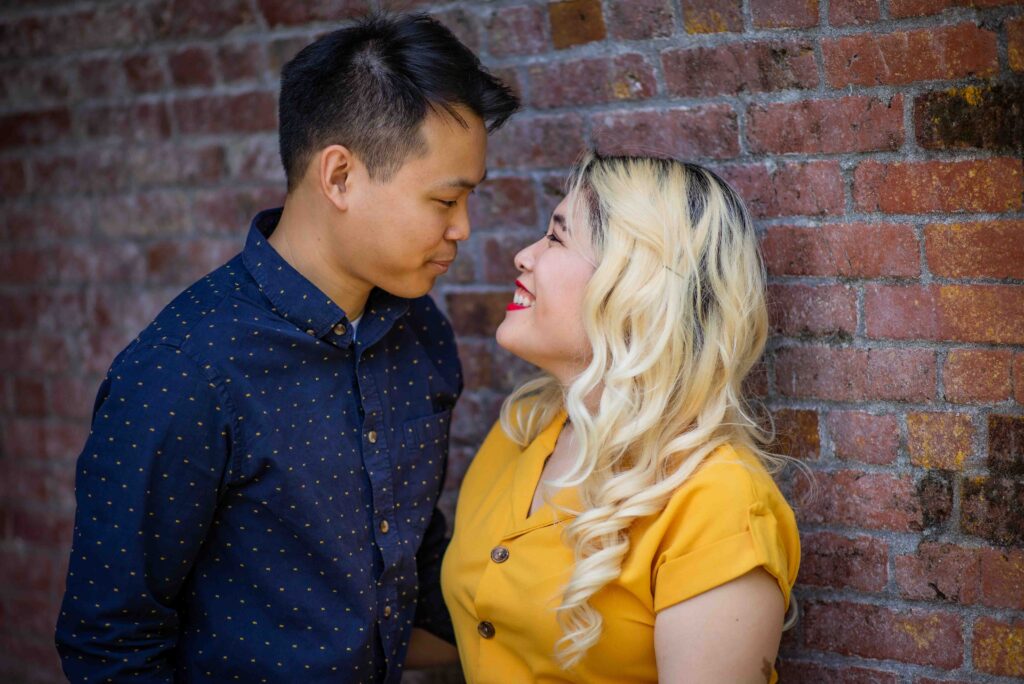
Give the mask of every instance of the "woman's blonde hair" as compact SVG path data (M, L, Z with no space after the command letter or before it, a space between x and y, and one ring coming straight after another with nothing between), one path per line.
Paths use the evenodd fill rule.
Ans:
M564 633L557 646L557 656L565 669L574 666L600 638L603 617L588 603L592 596L619 575L629 544L627 532L634 520L661 512L671 496L710 453L723 444L746 447L773 473L794 459L766 451L774 436L760 426L743 395L742 382L762 355L768 332L764 267L751 220L739 196L726 182L704 167L668 159L641 157L605 157L589 154L577 164L568 182L569 216L585 217L597 267L586 288L582 318L591 349L585 370L566 388L548 374L522 384L505 400L501 412L501 426L518 444L527 445L565 406L579 445L575 462L567 474L550 485L558 487L578 486L584 508L565 529L565 540L574 550L575 564L556 615ZM599 403L593 413L584 400L599 395Z

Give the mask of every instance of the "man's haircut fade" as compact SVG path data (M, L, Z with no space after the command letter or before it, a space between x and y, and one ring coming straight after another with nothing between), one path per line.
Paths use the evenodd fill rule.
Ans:
M410 155L427 152L420 128L429 111L443 111L465 126L466 122L453 108L460 104L481 117L490 132L501 126L519 107L519 100L506 85L486 71L477 57L443 25L424 14L388 15L375 13L351 26L328 33L300 51L282 70L279 103L279 145L290 193L298 185L313 154L329 145L340 144L349 148L365 164L372 179L386 182Z

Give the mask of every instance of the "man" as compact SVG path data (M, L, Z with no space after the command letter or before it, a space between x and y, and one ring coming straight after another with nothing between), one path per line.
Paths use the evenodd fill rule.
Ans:
M325 36L301 51L282 71L279 113L281 155L289 184L285 206L254 217L244 251L178 296L115 360L97 396L91 433L77 464L76 521L67 585L55 636L65 672L72 681L398 682L408 651L452 653L453 632L437 585L446 524L436 505L444 476L450 411L463 385L451 328L426 294L456 256L457 244L469 236L466 196L484 179L487 132L502 124L518 106L516 99L445 27L420 15L372 18Z

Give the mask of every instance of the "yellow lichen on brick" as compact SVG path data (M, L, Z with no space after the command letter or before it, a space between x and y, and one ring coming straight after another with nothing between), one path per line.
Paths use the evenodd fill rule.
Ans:
M993 622L983 631L976 631L975 635L973 659L976 667L987 672L1012 676L1024 675L1024 629L1014 629L1009 626Z
M935 639L935 631L940 625L940 619L936 616L932 616L926 620L924 626L915 621L900 621L897 626L912 638L918 648L926 651L930 649Z
M684 26L687 32L693 34L697 34L716 33L728 31L728 26L724 17L717 11L710 9L703 11L696 11L687 9L684 13Z

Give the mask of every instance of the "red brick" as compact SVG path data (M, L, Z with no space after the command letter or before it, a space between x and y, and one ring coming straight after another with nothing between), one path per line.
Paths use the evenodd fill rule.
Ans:
M889 4L889 10L892 18L902 18L937 14L947 9L955 7L969 7L980 8L1014 4L1015 0L891 0Z
M684 27L687 33L694 34L703 34L729 32L742 32L744 27L742 4L741 0L683 0L682 5Z
M511 287L509 291L491 292L449 292L446 296L447 311L455 329L459 335L493 336L498 326L504 319L507 305L511 300Z
M949 352L943 370L943 379L947 401L962 403L979 401L984 402L998 402L1009 398L1011 393L1011 384L1010 369L1012 353L1008 350L990 350L956 349Z
M31 377L14 377L13 396L15 408L19 415L39 417L45 415L47 406L47 397L46 386L39 378Z
M877 659L886 659L950 669L959 667L963 662L962 616L949 611L912 608L894 608L845 602L807 602L804 629L804 643L810 649Z
M788 657L783 657L778 664L779 681L788 684L821 684L825 681L829 684L897 684L901 681L896 674L877 670L846 665L836 666L829 666L814 662L799 661Z
M626 54L613 57L590 58L565 62L547 62L530 66L528 72L533 103L538 108L547 108L646 99L654 95L657 88L653 69L640 54Z
M45 548L62 549L70 546L74 524L74 512L68 512L60 513L52 511L44 512L37 510L24 510L16 507L12 512L12 538L23 542L27 542L38 548Z
M152 142L168 139L171 135L170 113L164 102L146 102L126 105L106 105L84 108L78 112L79 127L86 138L93 139L111 139L119 141Z
M206 0L172 0L170 6L161 16L162 23L157 27L157 32L161 37L174 39L189 38L219 38L233 31L256 30L259 26L259 19L252 10L252 4L247 0L221 0L217 2L210 2ZM290 6L298 3L282 3ZM337 5L342 3L331 3Z
M135 93L147 93L163 91L168 85L164 74L163 59L161 55L144 53L126 57L123 62L123 67L128 88Z
M682 158L727 158L739 155L738 131L735 111L728 105L723 104L692 108L661 108L654 110L613 111L592 115L594 145L603 154L649 154Z
M880 465L894 463L899 445L899 429L896 417L890 414L875 415L859 411L837 411L829 412L826 423L834 446L836 458Z
M64 108L43 111L27 112L0 116L0 148L9 148L22 146L51 145L68 141L72 136L70 111Z
M511 287L515 280L520 274L513 261L516 254L525 247L538 239L539 231L528 233L523 232L491 234L487 235L482 245L483 255L483 281Z
M193 238L188 240L171 240L151 243L147 245L145 255L146 283L173 284L185 286L226 262L239 251L239 246L235 240Z
M839 589L850 589L862 592L881 592L888 582L888 549L885 542L869 536L847 537L829 531L802 535L801 543L802 553L799 580L802 585L824 586Z
M767 365L762 361L755 365L744 380L742 387L742 393L746 396L752 396L760 398L766 398L769 392Z
M287 26L320 22L331 22L351 19L364 15L373 9L369 0L338 0L297 3L284 0L258 0L259 9L270 26Z
M891 163L875 161L862 162L855 170L853 192L855 205L862 211L879 211L889 213L951 212L955 211L1000 212L1021 209L1024 184L1021 159L995 158L984 160L906 162Z
M265 55L264 46L260 43L249 43L247 44L230 44L219 46L217 50L217 61L222 79L228 83L247 80L258 80L265 71Z
M174 102L174 109L180 132L184 134L217 133L252 133L276 130L276 97L270 92L249 92L231 95L208 96L189 99L181 99Z
M1024 620L1005 621L983 615L974 624L972 658L975 669L992 674L1013 677L1024 677Z
M879 0L831 0L829 8L829 23L834 26L862 25L879 21L880 15Z
M930 271L935 275L952 278L1003 278L1024 279L1024 220L1004 220L997 221L949 224L931 224L924 227L925 251Z
M768 270L771 275L811 275L847 277L916 276L920 274L918 243L912 227L907 225L854 223L825 225L817 227L789 226L782 225L769 227L765 230L762 248Z
M973 549L961 548L953 544L922 542L913 554L898 555L895 560L895 579L901 595L909 599L924 600L941 600L964 605L978 602L980 597L981 575L980 559Z
M0 283L20 285L29 284L41 284L46 281L52 272L52 265L46 261L44 252L38 248L0 248Z
M781 409L772 413L775 432L775 441L770 450L801 459L818 459L820 451L820 442L817 412L812 410L788 409Z
M209 86L214 84L213 57L209 50L199 47L191 47L172 53L168 57L168 64L174 85L178 87Z
M773 333L794 337L809 338L821 336L849 340L856 331L857 318L856 303L856 290L844 285L773 284L768 286L768 306Z
M898 149L903 143L902 96L896 95L886 101L880 98L856 96L833 100L810 100L794 102L753 105L748 109L748 123L747 136L752 153L832 153Z
M843 180L838 162L829 161L771 163L771 168L763 164L753 164L722 167L718 169L723 177L735 187L755 218L803 215L831 215L842 214L844 210Z
M972 461L973 448L972 443L975 432L970 415L938 412L912 413L907 415L908 439L908 449L911 461L914 465L931 469L962 470L966 461Z
M817 25L819 13L818 0L751 0L750 4L753 21L755 28L805 28Z
M63 376L60 381L60 391L50 392L48 411L57 417L79 420L90 419L94 401L101 379L97 377L87 379L75 376Z
M34 371L57 374L68 371L71 366L72 348L76 343L66 333L58 336L47 333L18 333L10 331L2 331L0 338L0 371L9 371L30 372Z
M38 595L52 595L58 588L58 583L63 580L56 571L57 564L53 555L37 548L22 545L5 546L0 549L0 567L4 568L5 581L20 591Z
M1024 475L1024 416L990 414L987 421L988 439L988 467L990 472L1011 475Z
M462 395L453 411L451 427L451 435L454 445L470 445L476 450L498 417L503 397L495 392L473 392Z
M809 486L805 478L798 478L795 486L794 507L798 521L814 524L824 524L905 532L922 530L925 525L925 516L913 479L907 475L895 475L887 473L867 473L851 470L833 472L815 472L815 489L808 494Z
M717 47L703 47L667 50L661 53L667 88L671 95L687 97L702 97L727 94L732 95L748 92L766 92L789 89L808 89L818 86L817 69L814 60L813 46L809 42L777 42L735 43Z
M673 31L673 11L669 0L612 0L609 4L609 23L613 38L631 40L670 36Z
M982 603L993 607L1024 610L1024 550L983 548L978 550L981 566L981 581Z
M1013 372L1014 398L1016 402L1024 404L1024 352L1015 352L1013 362Z
M283 204L284 196L282 188L270 186L257 187L221 188L196 192L193 196L192 205L196 223L196 233L209 235L214 234L239 238L239 230L248 225L255 213L266 208ZM161 235L169 235L162 231Z
M1008 18L1004 24L1007 36L1007 44L1008 60L1010 69L1017 72L1024 71L1024 16L1013 18Z
M550 44L545 34L546 13L541 5L500 7L494 10L487 27L490 53L498 57L538 54L548 51Z
M103 217L98 226L101 235L113 237L144 236L181 236L188 233L188 202L183 192L168 190L103 197L97 204L97 214Z
M603 40L607 36L600 0L564 0L548 4L548 10L552 39L555 49L563 49L577 45Z
M0 66L0 105L9 110L24 110L40 108L66 102L79 94L73 86L75 74L69 65L40 62L35 63L23 61Z
M928 350L908 349L837 349L821 346L779 348L775 353L776 385L783 396L856 401L871 399L903 401L930 401L934 399L936 366L934 352Z
M1024 287L996 285L954 285L910 286L868 285L865 289L864 307L867 336L871 338L902 339L919 339L1020 344L1024 341Z
M570 165L579 157L585 146L582 131L582 121L575 113L524 117L516 117L492 135L489 148L489 163L497 168L520 167L565 167Z
M28 189L28 183L26 174L25 165L20 159L8 159L6 160L0 160L0 197L8 198L12 198L26 193Z
M536 195L531 179L524 177L501 177L490 179L480 185L471 199L469 205L470 218L473 229L503 227L519 227L536 228L538 219Z
M1024 144L1024 83L1009 80L980 86L973 85L923 93L914 98L913 117L917 143L922 149L981 149L1012 153L1021 150Z
M474 53L478 53L481 48L481 40L480 36L482 31L481 20L476 14L463 8L456 7L451 9L431 12L431 16L446 27L465 45Z
M84 59L77 64L77 79L78 85L77 94L81 99L112 97L123 95L125 88L125 76L123 64L118 59L102 57Z
M881 34L861 34L822 41L826 78L832 87L841 88L851 85L896 85L934 79L954 79L972 76L985 77L995 74L998 69L996 34L981 28L972 23L965 23L960 25Z
M961 483L962 488L960 526L964 533L974 535L1003 546L1024 545L1024 477L978 476L976 477L964 477Z

